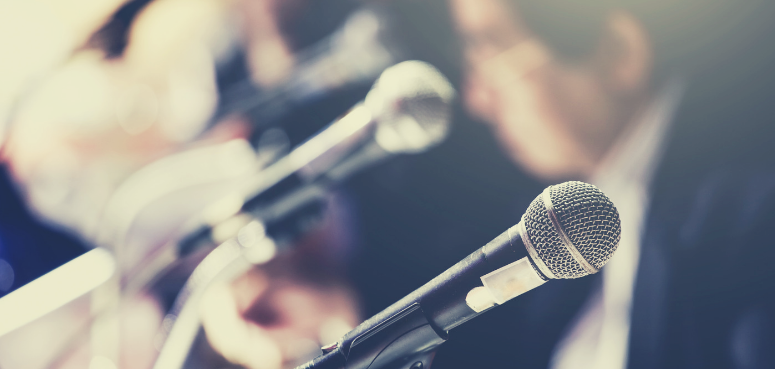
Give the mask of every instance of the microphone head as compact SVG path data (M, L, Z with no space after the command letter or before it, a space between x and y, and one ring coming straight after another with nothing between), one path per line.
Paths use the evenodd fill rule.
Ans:
M608 197L595 186L583 182L571 181L549 187L531 203L522 220L523 226L523 236L528 238L525 243L534 265L546 277L556 279L578 278L595 273L610 260L620 241L621 227L618 211Z
M406 61L386 69L375 83L364 102L377 122L375 137L378 144L385 150L392 153L419 153L440 143L447 136L455 91L449 81L435 68L428 63L417 61Z

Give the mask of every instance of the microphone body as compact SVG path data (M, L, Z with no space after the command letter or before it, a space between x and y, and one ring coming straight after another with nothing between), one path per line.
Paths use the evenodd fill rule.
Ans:
M299 184L338 182L365 167L397 154L422 152L440 143L447 135L451 111L451 104L456 92L443 75L427 63L416 61L408 61L396 65L384 71L364 100L316 135L264 170L254 184L245 209L255 209L260 204L271 202L283 192L282 188L292 188Z
M448 332L496 305L492 304L482 310L470 306L470 294L483 286L482 277L520 261L518 267L540 279L539 274L528 261L527 252L521 236L520 223L500 235L426 284L363 323L347 334L334 346L324 347L325 355L299 368L320 369L346 368L351 369L380 368L390 365L397 368L411 366L424 357L448 338ZM429 367L429 362L423 362L425 368Z

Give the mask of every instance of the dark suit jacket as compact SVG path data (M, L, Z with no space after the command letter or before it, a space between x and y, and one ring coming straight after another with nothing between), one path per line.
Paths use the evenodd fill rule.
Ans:
M630 368L775 368L775 268L771 263L775 258L775 241L771 236L775 217L775 171L761 168L756 170L721 169L713 172L697 184L655 196L647 226L633 304Z

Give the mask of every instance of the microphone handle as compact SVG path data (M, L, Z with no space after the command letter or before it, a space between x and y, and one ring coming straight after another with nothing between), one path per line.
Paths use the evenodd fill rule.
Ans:
M519 225L511 228L449 269L426 284L361 324L343 337L339 342L323 348L325 354L296 369L328 369L346 367L350 369L382 368L409 363L412 358L431 353L448 338L448 331L488 310L475 311L466 303L466 297L471 290L482 286L482 277L513 263L527 256L527 251L523 243Z

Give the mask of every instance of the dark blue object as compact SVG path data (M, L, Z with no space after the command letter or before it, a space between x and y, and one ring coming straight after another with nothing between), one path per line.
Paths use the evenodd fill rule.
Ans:
M3 164L0 168L0 260L5 261L0 263L0 297L56 268L82 254L86 251L86 247L73 236L53 229L34 217L25 206L9 175L7 167Z

